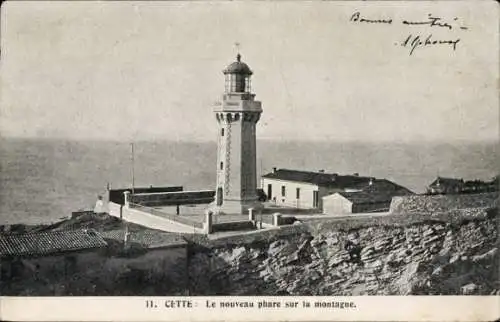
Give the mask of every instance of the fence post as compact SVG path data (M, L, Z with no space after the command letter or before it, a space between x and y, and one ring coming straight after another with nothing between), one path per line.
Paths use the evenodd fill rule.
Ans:
M275 226L279 226L280 222L281 214L279 213L274 213L273 216L273 225Z
M124 205L126 208L130 208L130 203L129 196L130 198L130 193L129 191L125 191L123 192L124 196Z
M212 226L213 212L211 211L207 211L205 215L205 230L206 234L208 234L212 233Z

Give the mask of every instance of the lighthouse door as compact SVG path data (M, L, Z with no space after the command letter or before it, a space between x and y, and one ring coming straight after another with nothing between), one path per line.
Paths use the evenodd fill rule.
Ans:
M222 187L218 187L217 189L216 198L216 202L217 206L221 206L223 202L223 191Z

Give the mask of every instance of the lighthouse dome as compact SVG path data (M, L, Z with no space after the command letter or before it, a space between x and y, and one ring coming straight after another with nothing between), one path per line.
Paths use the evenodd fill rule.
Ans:
M247 64L243 62L241 62L241 56L239 53L237 56L237 61L234 62L229 65L224 69L223 73L227 75L228 74L250 75L253 73Z

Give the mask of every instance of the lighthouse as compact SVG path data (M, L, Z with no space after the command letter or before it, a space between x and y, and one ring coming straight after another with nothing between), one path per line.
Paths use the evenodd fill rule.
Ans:
M212 208L215 213L226 214L242 214L247 212L249 208L259 208L257 193L256 152L256 126L262 112L261 102L255 100L255 95L251 91L251 77L253 73L247 64L243 62L239 53L234 61L222 71L225 76L225 88L222 98L222 102L216 104L214 111L218 129L217 140L217 170L215 199Z

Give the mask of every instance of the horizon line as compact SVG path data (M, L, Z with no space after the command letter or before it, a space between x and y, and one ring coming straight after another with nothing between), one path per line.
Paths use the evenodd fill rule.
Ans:
M384 143L403 144L439 144L462 143L468 143L472 144L483 143L499 143L499 138L469 139L460 138L446 139L406 139L386 140L382 139L378 140L362 139L323 138L313 139L297 139L270 137L257 137L257 141L278 142L288 143L292 142L317 143L324 143L328 142L337 143L367 143L380 144ZM126 143L138 143L165 142L188 143L217 143L215 138L210 140L206 139L196 139L190 138L182 140L166 138L140 138L129 140L114 138L107 138L103 137L99 138L93 137L89 138L75 137L68 137L48 136L44 137L30 136L6 136L0 134L0 140L23 140L56 141L91 142Z

